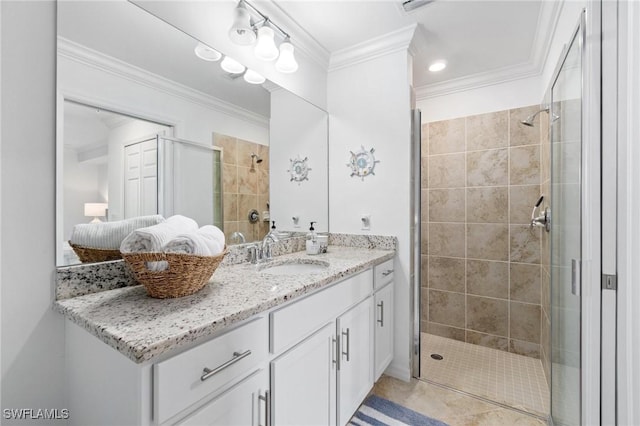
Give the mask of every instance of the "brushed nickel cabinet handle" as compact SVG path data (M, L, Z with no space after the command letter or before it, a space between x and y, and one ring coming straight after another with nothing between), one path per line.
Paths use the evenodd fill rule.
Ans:
M389 269L387 270L383 272L382 271L382 275L386 277L387 276L393 273L394 271L393 269Z
M260 400L265 402L265 426L271 426L271 395L269 390L267 390L266 389L264 397L260 394L258 398ZM263 426L260 423L259 426Z
M350 358L349 354L350 350L350 329L348 328L347 327L346 332L342 330L342 336L347 338L346 339L346 352L342 350L342 355L346 356L346 361L349 362L349 358Z
M381 327L384 327L384 301L379 301L381 302L376 305L380 308L380 319L377 320Z
M212 370L206 367L203 370L203 374L200 379L204 381L221 371L250 355L251 355L251 350L248 350L242 353L236 352L233 353L233 358L217 367Z

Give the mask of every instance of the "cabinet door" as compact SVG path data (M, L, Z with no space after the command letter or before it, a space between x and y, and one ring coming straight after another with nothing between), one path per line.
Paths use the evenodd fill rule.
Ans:
M373 385L373 307L372 296L365 300L338 318L337 329L340 342L340 355L338 381L338 423L342 425L346 424L370 391Z
M375 381L377 381L381 375L391 362L393 357L393 298L394 284L391 283L375 293L375 320L374 324L375 334Z
M269 375L267 369L261 369L231 388L185 419L176 424L181 425L211 426L215 425L236 426L264 426L268 424L267 420L268 412L267 405L269 401L268 391L269 387Z
M326 325L312 336L295 346L271 363L272 391L272 414L273 424L279 426L290 425L294 426L313 425L336 425L336 371L335 362L336 350L334 336L335 326L333 322Z

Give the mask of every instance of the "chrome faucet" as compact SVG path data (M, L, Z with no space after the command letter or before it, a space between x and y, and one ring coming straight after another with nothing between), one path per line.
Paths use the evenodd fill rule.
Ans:
M249 257L249 261L253 264L261 263L268 260L272 259L272 245L279 241L276 231L272 230L267 234L266 234L261 243L256 243L248 247Z

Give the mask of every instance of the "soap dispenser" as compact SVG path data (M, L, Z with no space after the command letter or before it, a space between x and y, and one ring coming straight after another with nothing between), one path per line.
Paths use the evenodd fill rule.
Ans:
M315 255L319 254L320 250L320 245L313 225L317 222L310 222L309 232L306 236L306 253L309 255Z

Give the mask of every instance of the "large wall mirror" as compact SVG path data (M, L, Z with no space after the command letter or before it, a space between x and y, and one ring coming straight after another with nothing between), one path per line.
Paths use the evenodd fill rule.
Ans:
M306 221L317 221L319 231L328 231L328 117L326 112L268 81L262 84L249 84L239 75L223 71L218 62L210 61L213 47L205 44L128 1L58 2L57 137L57 266L65 266L82 262L69 244L74 225L95 221L112 222L140 216L182 214L194 218L200 225L213 224L223 228L229 244L260 240L269 229L272 219L281 231L304 231ZM308 180L300 182L291 179L292 160L306 157L311 171Z

